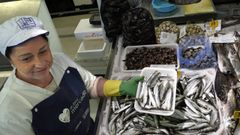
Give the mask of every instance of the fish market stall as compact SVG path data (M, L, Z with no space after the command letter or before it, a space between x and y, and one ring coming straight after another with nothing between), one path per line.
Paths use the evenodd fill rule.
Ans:
M136 97L125 96L108 98L102 101L99 110L96 131L96 135L140 135L145 134L168 135L239 135L240 133L238 122L240 103L239 105L240 91L240 24L235 25L233 30L231 27L221 28L221 20L215 20L198 24L194 23L183 25L179 25L171 21L165 21L157 25L153 23L151 17L142 9L134 11L132 9L128 19L135 22L123 23L130 24L131 28L124 28L127 33L117 34L111 34L110 40L116 39L115 43L108 75L109 79L114 79L127 80L135 76L144 76L144 80L139 82ZM136 18L142 19L142 14L146 15L148 28L144 33L142 27L145 27L143 23ZM154 26L155 39L151 34L145 34L153 31L151 26ZM136 32L135 36L125 29L130 29Z
M223 102L221 98L217 95L215 85L220 86L220 83L216 80L219 76L219 71L217 72L215 68L208 68L204 69L196 70L182 69L178 74L176 84L169 81L165 79L161 80L161 76L154 75L152 72L150 76L158 77L160 81L152 80L152 86L147 93L145 88L145 94L142 98L138 92L136 97L115 97L105 100L101 109L101 116L99 117L97 134L102 135L130 134L134 135L139 134L161 134L165 135L180 134L184 135L193 134L191 135L202 134L216 135L223 134L232 134L236 125L236 124L232 116L233 112L229 112L232 108L231 109L233 102ZM127 80L135 76L141 75L142 70L126 71L122 70L116 65L121 65L121 56L124 51L124 48L118 50L114 61L111 79L116 79ZM171 87L176 86L175 94L166 92L161 94L156 91L156 85L163 93L163 89L167 90ZM162 113L162 107L171 105L175 106L174 107L173 111ZM230 90L228 100L233 100L233 90ZM136 109L136 102L143 102L139 112L139 104ZM170 64L171 69L174 69L178 66L171 66ZM140 87L144 87L145 80ZM154 66L149 68L154 70L155 66ZM231 107L227 105L231 103ZM220 89L219 93L222 94ZM164 68L167 65L163 65ZM155 96L159 94L159 97Z

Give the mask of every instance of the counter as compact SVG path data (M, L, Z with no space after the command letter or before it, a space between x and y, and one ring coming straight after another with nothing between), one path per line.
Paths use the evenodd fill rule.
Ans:
M107 108L105 107L110 106L111 103L110 103L108 98L104 98L106 99L101 99L99 105L96 120L95 118L96 128L96 134L99 135L104 135L108 134L108 131L105 131L108 129L108 125L105 123L108 123L106 119L106 115L108 115L108 110L105 109ZM121 56L122 49L124 49L121 46L121 38L118 38L115 42L113 46L115 46L115 47L112 51L110 62L107 73L106 77L109 78L110 78L116 73L120 72L119 68L115 68L119 66L119 56ZM235 15L228 13L230 12L226 12L226 9L230 10L233 9L237 9L235 8L240 6L239 5L237 6L235 2L234 4L224 5L218 5L216 6L217 12L218 13L217 16L218 19L229 18L233 17ZM240 26L239 22L234 24L231 26L223 27L222 32L228 33L226 32L239 31L240 33ZM239 15L234 17L236 17L240 18L240 14L237 14ZM221 12L221 10L225 10L225 13ZM232 11L231 13L233 13Z

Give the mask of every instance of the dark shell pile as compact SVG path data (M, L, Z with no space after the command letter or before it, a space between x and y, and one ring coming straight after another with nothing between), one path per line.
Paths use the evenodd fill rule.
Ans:
M141 45L154 44L156 43L155 30L154 25L154 21L151 14L147 9L141 8L134 8L127 11L127 12L123 14L122 21L123 31L122 36L123 34L123 46L125 47L129 45Z
M140 48L137 48L132 51L126 55L125 64L127 70L137 70L141 69L145 67L148 67L153 64L176 64L177 66L177 55L176 50L175 48L159 47L149 48L144 47Z
M123 13L130 9L130 6L127 0L102 0L100 11L101 17L104 25L104 29L106 33L107 38L111 41L121 34L122 32L122 22L121 17Z

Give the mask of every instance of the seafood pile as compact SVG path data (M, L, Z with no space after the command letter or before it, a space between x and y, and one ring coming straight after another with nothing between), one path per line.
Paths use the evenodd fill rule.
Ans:
M164 34L171 33L175 34L176 37L178 37L180 30L178 26L177 27L176 23L169 21L166 21L162 22L159 26L155 28L155 32L157 40L157 43L162 43L161 40L161 39ZM172 38L171 41L173 42L175 41L172 41ZM177 38L176 39L177 41Z
M188 49L184 50L183 55L184 58L190 59L194 59L197 55L203 48L201 47L197 47L195 48L186 48Z
M199 25L193 24L188 24L186 28L186 35L189 36L200 35L204 35L204 31Z
M234 32L234 34L235 42L227 43L213 43L214 50L217 56L218 63L218 67L215 82L215 90L221 104L221 108L222 116L224 120L224 126L229 130L226 130L226 134L231 134L238 135L240 127L236 125L240 124L238 119L233 119L235 115L236 116L234 111L239 111L240 107L239 96L240 84L239 86L240 74L240 66L239 68L240 62L240 50L239 52L240 44L240 37L238 33L239 32ZM225 42L224 40L221 41Z
M140 7L136 7L138 8L133 8L128 10L123 14L122 19L122 29L123 43L123 47L134 45L140 45L155 44L156 42L155 31L154 26L154 22L151 14L147 9ZM116 15L114 16L118 17L120 16Z
M130 9L130 6L127 0L113 0L115 1L109 0L103 0L101 1L100 12L102 21L104 25L104 29L106 33L107 38L111 41L112 41L118 36L122 33L122 20L121 16L122 16L124 12Z
M179 47L179 54L180 66L181 68L200 69L215 67L217 66L217 62L215 54L212 49L211 45L207 37L203 36L187 36L189 37L184 37L180 40Z
M135 98L127 97L113 97L111 103L111 108L108 125L108 130L111 135L134 135L147 134L170 135L176 134L179 135L196 135L205 134L207 135L217 133L220 127L221 120L217 105L216 106L217 102L214 90L213 83L213 79L214 73L210 75L209 71L204 70L196 73L192 71L191 73L183 72L181 77L179 78L177 86L176 101L175 110L173 114L169 116L163 116L144 113L137 112L134 108L134 103Z
M218 66L221 72L227 74L235 74L236 77L239 81L240 79L240 59L237 48L240 48L240 43L237 47L237 44L229 43L217 43L215 44L214 45L214 49L215 47L218 62Z
M176 87L176 83L177 73L174 69L170 70L164 69L144 68L142 71L141 75L143 75L146 79L142 82L139 83L139 85L136 97L137 99L135 102L135 108L137 111L147 113L161 115L170 115L174 112L175 106Z
M155 46L156 47L150 46L148 47L137 47L134 49L130 51L129 48L125 48L129 50L129 51L126 55L125 60L124 58L125 65L127 70L137 70L141 69L145 67L148 67L153 64L173 64L177 65L177 50L176 48ZM132 48L134 48L133 46Z

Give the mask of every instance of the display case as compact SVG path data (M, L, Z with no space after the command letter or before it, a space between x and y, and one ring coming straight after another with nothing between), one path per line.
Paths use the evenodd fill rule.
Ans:
M226 134L239 135L239 130L236 125L238 118L234 119L233 113L236 109L236 103L239 96L234 96L234 89L239 92L239 87L235 85L236 79L231 78L231 75L224 76L213 63L212 66L199 69L185 69L180 66L176 69L177 73L177 83L175 105L175 109L173 114L169 116L157 115L139 112L138 110L134 108L134 102L142 101L142 99L137 96L132 98L127 96L125 97L114 97L102 99L99 105L98 116L96 120L96 134L100 135L125 134L174 134L185 135L189 134L194 135L198 134L215 135ZM115 79L126 80L132 77L141 75L141 69L136 71L125 71L124 67L126 51L127 49L122 46L123 40L120 35L114 45L115 47L111 56L111 63L109 66L107 76L110 79ZM240 33L239 24L233 26L233 28L224 28L222 31L226 32L239 31ZM192 17L200 17L196 14L184 16L190 21L194 21ZM202 19L201 16L199 19L204 22L207 18ZM164 18L160 21L166 19L172 20L172 18ZM226 59L231 59L228 54ZM178 42L176 47L179 47ZM210 14L216 12L214 11L210 13ZM170 68L169 66L164 68Z

